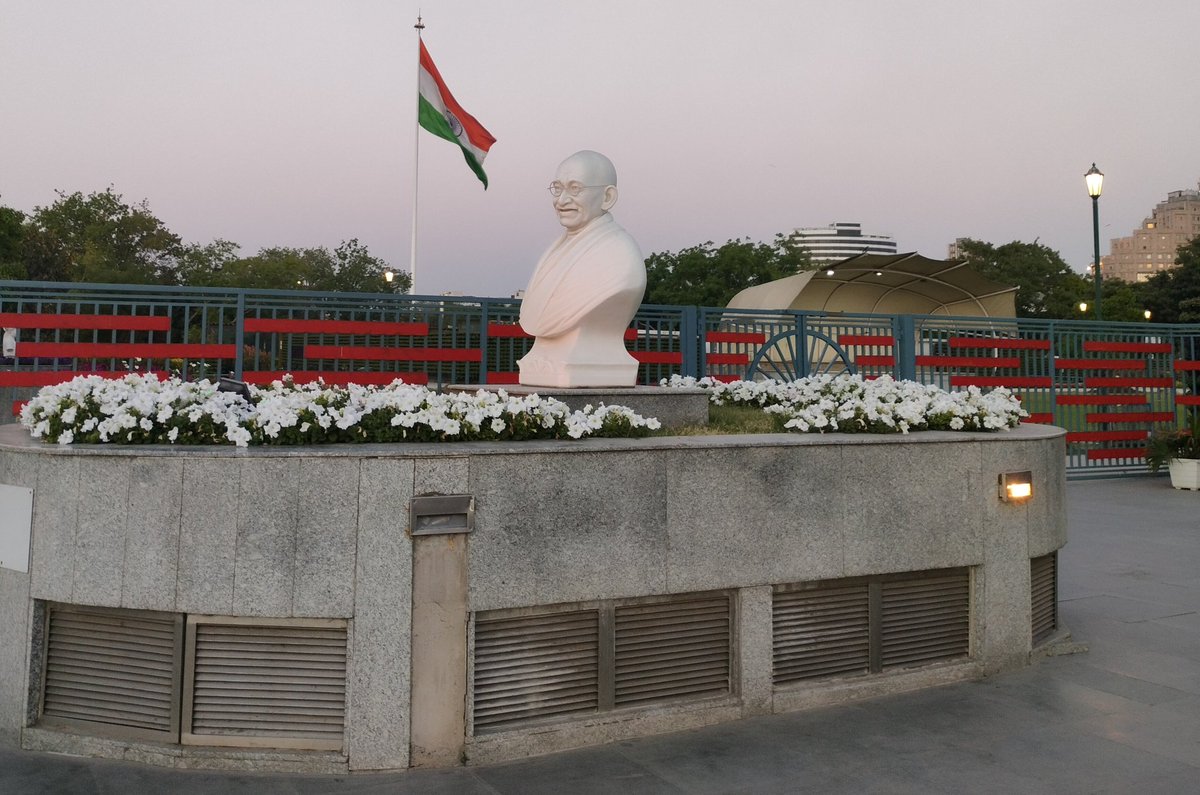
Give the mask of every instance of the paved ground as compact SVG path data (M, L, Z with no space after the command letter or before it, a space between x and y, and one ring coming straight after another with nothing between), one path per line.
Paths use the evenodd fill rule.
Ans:
M1070 542L1060 556L1061 617L1088 652L1046 659L1030 669L988 680L880 699L856 705L761 718L502 765L436 772L320 777L210 774L0 749L0 794L19 795L30 793L180 793L570 793L992 793L1200 793L1200 493L1173 491L1163 477L1070 483Z

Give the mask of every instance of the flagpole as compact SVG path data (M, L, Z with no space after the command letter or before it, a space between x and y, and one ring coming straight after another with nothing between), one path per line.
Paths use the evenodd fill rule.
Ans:
M410 262L410 295L416 295L417 246L418 234L418 175L420 131L419 114L419 108L414 120L413 193ZM419 14L414 27L417 31L418 43L418 98L420 95L420 54L421 32L425 27Z

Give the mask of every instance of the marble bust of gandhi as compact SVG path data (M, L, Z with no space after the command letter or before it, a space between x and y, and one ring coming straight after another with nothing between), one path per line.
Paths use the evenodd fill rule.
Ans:
M636 384L638 363L625 349L624 335L642 300L646 285L644 258L636 242L609 214L617 199L616 171L610 160L600 153L585 150L575 153L561 163L549 188L563 233L541 257L527 287L520 311L520 325L536 340L530 352L518 362L520 385L552 387L631 387Z

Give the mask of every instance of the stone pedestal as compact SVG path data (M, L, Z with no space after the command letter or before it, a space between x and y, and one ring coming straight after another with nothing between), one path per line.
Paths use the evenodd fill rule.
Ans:
M708 391L700 388L675 388L644 386L592 388L561 388L518 385L452 385L445 387L450 392L474 392L481 389L492 391L505 390L509 395L524 396L535 394L565 402L573 410L580 410L586 405L599 406L600 404L625 406L644 417L656 417L666 429L690 425L706 425L708 421Z

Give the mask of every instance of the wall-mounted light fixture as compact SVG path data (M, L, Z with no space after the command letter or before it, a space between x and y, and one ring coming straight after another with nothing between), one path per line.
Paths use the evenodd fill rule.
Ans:
M1022 471L1020 472L1003 473L999 475L999 497L1001 501L1019 503L1027 501L1032 495L1032 471Z
M475 504L473 495L429 495L413 497L410 503L410 531L413 536L470 533L474 527Z

